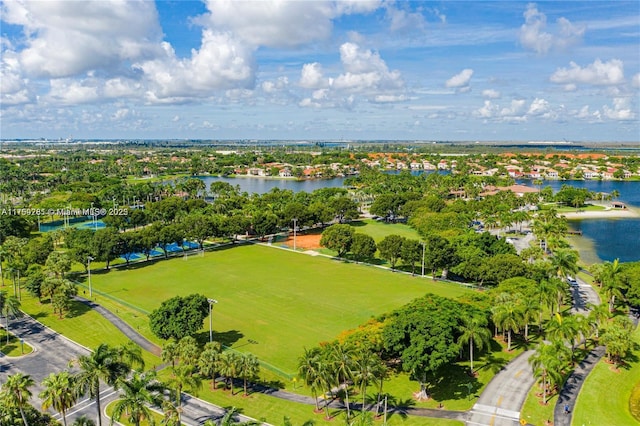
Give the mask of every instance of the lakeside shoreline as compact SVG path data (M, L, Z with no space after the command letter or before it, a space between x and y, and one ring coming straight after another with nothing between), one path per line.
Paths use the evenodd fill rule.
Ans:
M559 213L559 215L564 217L569 220L594 219L617 219L621 218L626 219L631 219L640 218L640 212L638 208L628 207L624 209L617 209L609 208L605 210L593 211L585 211L567 212Z

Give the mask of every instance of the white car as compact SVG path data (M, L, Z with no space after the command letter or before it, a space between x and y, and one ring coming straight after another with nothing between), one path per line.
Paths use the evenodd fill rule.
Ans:
M574 277L570 276L567 276L567 281L571 286L576 287L578 286L578 282L577 281Z

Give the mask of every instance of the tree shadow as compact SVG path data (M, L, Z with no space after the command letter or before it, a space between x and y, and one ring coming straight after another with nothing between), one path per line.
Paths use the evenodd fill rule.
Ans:
M482 387L476 377L469 376L469 368L465 365L453 364L447 366L444 372L432 382L431 396L435 401L458 400L469 398L469 394L474 394Z
M92 310L92 307L87 304L80 301L73 300L71 304L69 311L64 315L68 318L72 318L79 317Z
M235 343L244 337L244 334L237 330L230 330L222 332L218 332L214 330L213 333L213 341L220 342L221 345L231 348ZM209 331L202 331L194 335L194 336L199 343L203 344L209 342L210 336Z
M499 372L507 365L509 361L502 358L498 358L492 353L486 355L484 359L484 363L480 362L477 363L482 365L476 370L488 370L495 374Z

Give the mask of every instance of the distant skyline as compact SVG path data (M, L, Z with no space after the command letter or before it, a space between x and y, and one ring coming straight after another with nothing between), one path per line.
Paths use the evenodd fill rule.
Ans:
M524 141L640 141L640 3L636 1L460 1L418 2L367 0L337 1L152 1L6 0L1 2L0 138L149 139L288 139Z

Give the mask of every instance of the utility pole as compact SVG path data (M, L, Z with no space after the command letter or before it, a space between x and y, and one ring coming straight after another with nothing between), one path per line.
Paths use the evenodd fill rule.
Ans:
M294 227L293 228L293 237L294 235L293 242L293 246L294 252L296 249L296 237L297 223L298 219L297 218L293 218Z

